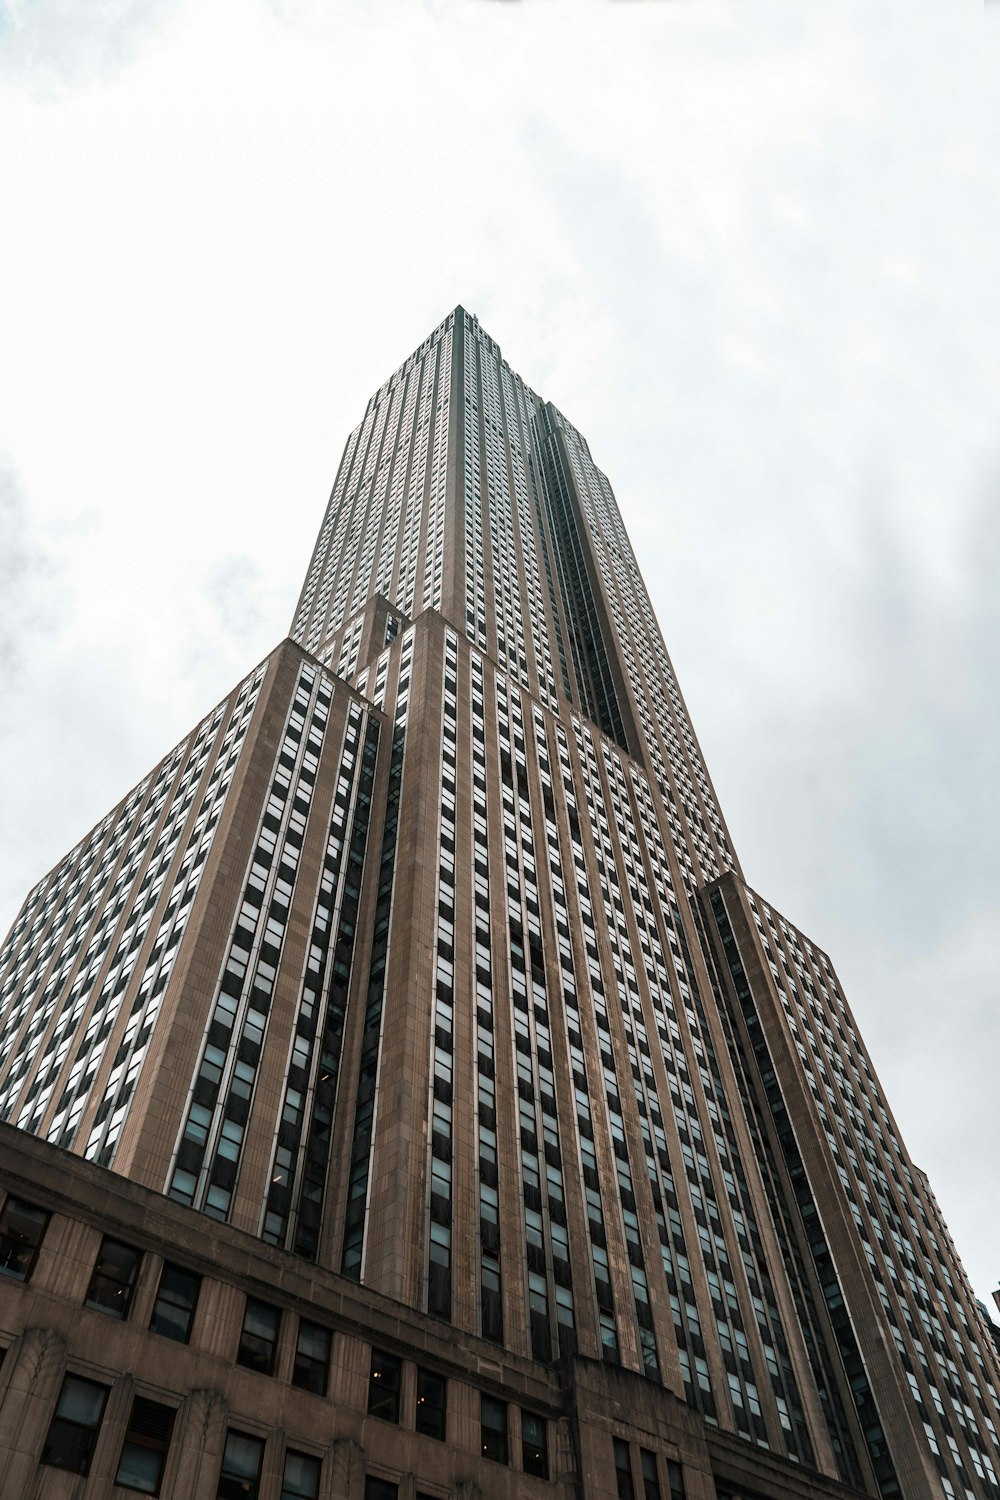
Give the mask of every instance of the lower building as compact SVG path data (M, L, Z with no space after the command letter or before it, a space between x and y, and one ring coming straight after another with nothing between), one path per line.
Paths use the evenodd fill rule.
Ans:
M454 1328L225 1224L213 1222L159 1194L7 1126L0 1126L0 1177L5 1195L0 1213L0 1342L0 1494L7 1500L130 1500L137 1493L203 1500L465 1500L587 1496L587 1500L760 1500L762 1483L770 1500L850 1499L860 1493L704 1425L695 1410L635 1372L579 1355L545 1366Z

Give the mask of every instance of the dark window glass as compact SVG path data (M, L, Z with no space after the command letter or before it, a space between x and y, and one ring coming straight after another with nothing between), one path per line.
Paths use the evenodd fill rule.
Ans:
M508 1463L507 1420L507 1407L505 1403L483 1395L481 1399L481 1450L483 1455L503 1464Z
M644 1500L661 1500L661 1492L659 1482L656 1454L648 1450L640 1449L640 1455L644 1492Z
M108 1392L106 1387L81 1377L68 1375L65 1379L42 1455L43 1463L82 1475L88 1474Z
M484 1338L497 1342L503 1342L503 1322L500 1274L498 1265L484 1259L482 1263L481 1298L482 1333Z
M151 1495L159 1494L174 1418L173 1408L136 1396L125 1437L115 1483Z
M371 1476L367 1476L365 1482L365 1490L364 1494L365 1500L397 1500L399 1489L396 1483Z
M680 1463L670 1460L667 1465L671 1500L684 1500L685 1490L682 1467Z
M522 1410L521 1417L522 1441L522 1466L525 1473L547 1479L549 1475L546 1423L544 1419L531 1412Z
M273 1374L280 1317L280 1310L248 1296L236 1363L268 1376Z
M628 1443L615 1437L614 1442L614 1455L618 1500L635 1500L635 1494L630 1462L629 1447Z
M261 1439L231 1429L228 1433L217 1493L217 1500L254 1500L257 1495L264 1445Z
M286 1455L283 1476L281 1500L317 1500L319 1493L321 1466L320 1460L313 1456L289 1450Z
M451 1287L450 1250L446 1245L438 1243L433 1237L436 1231L441 1234L450 1234L450 1230L431 1224L432 1238L429 1251L428 1280L428 1313L450 1320L451 1312Z
M176 1341L186 1343L189 1339L202 1278L178 1266L166 1262L163 1268L156 1300L150 1324L151 1330Z
M14 1197L8 1197L0 1217L0 1271L21 1281L27 1281L31 1274L49 1217L48 1213Z
M86 1306L97 1309L119 1319L124 1319L127 1315L141 1258L141 1251L110 1238L104 1237L86 1297Z
M433 1371L417 1368L416 1420L416 1432L444 1441L446 1434L446 1408L447 1380Z
M326 1395L331 1344L331 1336L328 1329L300 1318L292 1380L293 1385L322 1395Z
M401 1359L373 1348L371 1355L371 1361L367 1410L369 1414L390 1422L398 1423L401 1374L402 1365Z

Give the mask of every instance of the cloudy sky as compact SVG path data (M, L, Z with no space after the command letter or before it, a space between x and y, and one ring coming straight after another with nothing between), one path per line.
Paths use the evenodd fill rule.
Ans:
M749 880L833 956L913 1155L929 1173L980 1297L1000 1279L996 1163L1000 1123L998 872L1000 739L1000 6L975 0L731 0L510 0L197 0L0 0L0 927L5 930L25 892L286 630L341 449L372 391L457 301L476 311L516 369L578 424L615 487Z

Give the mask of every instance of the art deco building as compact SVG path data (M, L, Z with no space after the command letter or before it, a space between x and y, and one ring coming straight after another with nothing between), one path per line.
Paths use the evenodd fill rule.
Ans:
M458 307L375 394L347 443L290 634L29 895L0 956L0 1343L0 1495L64 1500L135 1495L441 1499L448 1496L787 1500L858 1495L934 1500L998 1497L997 1354L925 1178L909 1159L828 957L745 883L609 485L576 429L516 375L474 317Z

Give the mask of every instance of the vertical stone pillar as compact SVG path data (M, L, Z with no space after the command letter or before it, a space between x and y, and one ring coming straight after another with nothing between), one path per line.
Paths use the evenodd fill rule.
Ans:
M286 1447L286 1434L282 1428L274 1427L268 1434L266 1441L258 1493L259 1500L279 1500Z
M416 1401L416 1366L408 1360L403 1360L400 1395L400 1424L410 1430L415 1426Z
M557 1483L567 1496L573 1494L577 1475L577 1464L570 1424L566 1419L559 1419L555 1424L555 1444L556 1448L554 1476Z
M107 1399L99 1435L95 1446L87 1488L87 1500L108 1500L111 1495L131 1412L135 1386L134 1379L128 1374L116 1379Z
M717 1492L712 1474L704 1468L682 1462L684 1489L687 1500L717 1500Z
M65 1368L65 1341L52 1330L29 1328L14 1342L5 1362L10 1368L0 1407L0 1473L0 1494L14 1496L28 1494L52 1416Z
M217 1490L218 1476L225 1444L227 1405L220 1392L205 1389L192 1391L181 1404L175 1424L172 1447L177 1455L170 1492L188 1500L214 1500Z
M364 1454L360 1445L350 1438L343 1438L334 1441L330 1448L327 1466L329 1476L323 1500L363 1500L364 1474Z
M467 1478L457 1482L450 1492L450 1500L482 1500L482 1492L479 1486L472 1480Z
M336 1333L334 1337L329 1394L329 1398L337 1412L364 1413L366 1409L370 1366L370 1347L368 1343L351 1335Z
M463 1381L455 1381L449 1387L448 1435L450 1445L457 1449L479 1454L481 1447L481 1425L480 1394L477 1389Z

